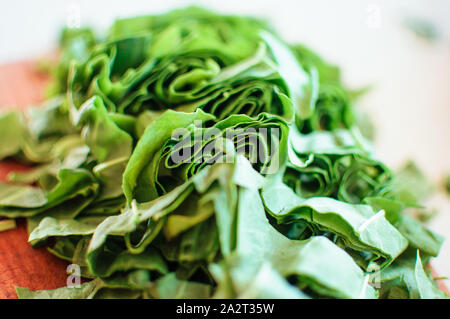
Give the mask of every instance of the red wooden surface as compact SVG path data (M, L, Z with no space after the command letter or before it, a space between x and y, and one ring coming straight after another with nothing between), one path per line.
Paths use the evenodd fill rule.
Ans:
M17 298L14 286L20 286L32 289L52 289L65 286L67 277L66 268L68 263L57 258L48 252L44 247L38 248L33 248L27 243L28 238L24 220L18 220L18 228L0 233L0 298ZM0 108L17 107L23 109L30 104L41 102L43 98L43 92L47 78L36 71L32 62L21 62L0 66ZM24 166L10 161L0 163L0 180L4 180L9 171L27 169ZM439 281L440 288L448 293L447 289L442 281ZM433 271L433 276L438 276Z
M28 243L25 220L18 220L18 228L0 233L0 298L17 298L14 286L20 286L32 289L52 289L65 286L67 277L66 272L67 262L59 259L49 253L45 247L34 249ZM18 107L24 109L27 105L42 101L43 97L42 93L47 79L36 71L31 62L22 62L0 66L0 108ZM8 161L0 163L0 180L4 181L8 171L27 169L22 165Z

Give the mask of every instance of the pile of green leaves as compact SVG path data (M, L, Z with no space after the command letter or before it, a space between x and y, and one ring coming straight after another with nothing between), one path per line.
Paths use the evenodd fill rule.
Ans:
M16 288L20 298L438 298L445 297L423 266L438 254L443 239L409 215L408 210L419 209L427 185L415 166L410 164L399 172L393 172L375 157L369 136L370 128L360 118L353 105L356 94L342 84L338 68L328 63L304 46L287 44L264 22L253 18L219 15L197 8L189 8L160 15L118 20L105 36L99 38L89 29L67 29L62 33L60 63L52 69L53 79L49 92L51 99L23 115L15 111L0 115L0 158L11 158L32 165L31 171L9 174L10 183L0 185L0 216L8 218L27 217L29 241L33 246L46 245L53 254L79 266L86 281L80 287L32 292L25 288ZM256 162L252 149L265 150ZM277 135L258 134L264 127ZM172 161L174 153L181 156L181 161ZM182 135L173 133L184 128ZM229 138L230 131L239 133Z

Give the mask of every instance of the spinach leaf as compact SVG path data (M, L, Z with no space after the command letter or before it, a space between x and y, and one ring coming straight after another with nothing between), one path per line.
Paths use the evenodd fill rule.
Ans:
M23 114L13 111L0 114L0 157L32 165L29 171L10 173L0 187L0 217L13 218L26 217L30 245L44 245L56 256L80 267L81 275L87 281L78 288L70 287L40 291L17 287L19 298L443 298L425 267L439 252L444 238L429 229L409 212L423 208L423 200L434 190L415 164L411 162L396 172L377 158L372 141L373 127L367 115L355 107L357 100L368 89L351 89L343 83L339 69L302 44L286 43L265 21L250 17L220 15L194 6L161 14L118 19L102 37L89 28L65 29L61 32L59 62L47 68L52 78L47 101ZM9 227L15 223L6 219L0 226Z

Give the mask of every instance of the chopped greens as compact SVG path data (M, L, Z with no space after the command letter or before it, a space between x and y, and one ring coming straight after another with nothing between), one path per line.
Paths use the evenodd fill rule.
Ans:
M51 253L80 267L82 276L87 279L79 288L65 287L53 290L34 291L16 287L19 298L439 298L447 298L424 268L431 258L438 255L443 239L407 213L407 209L421 207L421 201L430 188L420 171L411 163L397 173L378 160L372 147L372 126L354 105L359 91L351 91L341 82L339 69L304 46L285 43L264 21L248 17L224 16L194 7L161 14L117 20L104 38L100 38L90 29L66 29L62 32L59 64L51 67L53 79L48 91L50 100L24 114L14 111L0 115L0 159L9 158L33 165L30 171L10 173L8 184L0 184L0 218L27 218L30 245L46 245ZM0 230L14 222L0 221Z
M0 220L0 232L1 232L16 228L16 224L15 220L11 219L8 219L4 220Z

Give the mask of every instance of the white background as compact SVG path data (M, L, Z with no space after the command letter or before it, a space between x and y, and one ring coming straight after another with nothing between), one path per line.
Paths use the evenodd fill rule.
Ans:
M138 1L87 0L71 1L53 0L27 1L21 0L7 1L0 2L0 64L16 60L34 58L55 48L60 26L77 24L94 26L99 30L106 30L114 18L149 13L160 13L173 8L196 4L226 13L247 14L268 18L287 41L306 43L329 60L341 66L345 82L352 87L371 85L375 88L360 102L360 106L370 112L377 127L377 148L379 157L393 167L397 167L408 158L414 159L430 178L438 184L446 173L450 175L450 0L393 0L387 1L346 0L312 1L262 0L184 1L180 0ZM441 251L441 255L433 263L439 274L450 277L450 198L438 193L430 202L430 206L439 209L439 214L431 223L431 227L448 238ZM417 37L404 27L404 18L422 18L434 23L440 35L437 41L429 43Z

